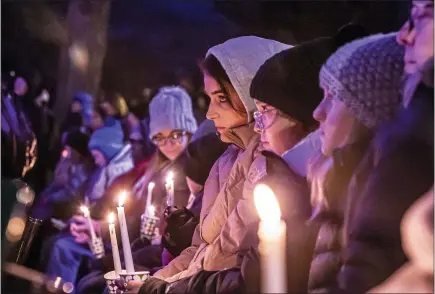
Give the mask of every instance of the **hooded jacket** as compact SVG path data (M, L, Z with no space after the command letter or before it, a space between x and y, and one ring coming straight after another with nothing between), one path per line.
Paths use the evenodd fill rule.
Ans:
M259 67L270 57L291 46L274 41L251 36L246 36L233 39L212 48L208 51L207 55L213 54L221 64L242 101L249 116L247 124L230 130L228 136L233 143L216 162L211 170L204 189L203 204L200 217L200 222L195 231L192 241L192 246L186 249L166 267L159 271L153 276L170 282L191 276L202 270L220 270L240 265L239 255L243 255L255 241L249 236L252 230L248 229L258 221L252 199L252 192L255 184L266 175L266 162L265 157L261 155L260 136L254 132L252 120L252 113L255 108L255 104L249 93L250 84Z
M119 176L131 170L134 166L132 155L131 145L127 144L115 157L111 159L107 166L97 169L92 176L87 190L85 194L85 202L93 204L97 201L102 198L105 192L111 183Z

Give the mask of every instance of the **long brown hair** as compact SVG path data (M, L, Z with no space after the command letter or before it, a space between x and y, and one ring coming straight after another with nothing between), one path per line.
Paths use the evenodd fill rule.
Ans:
M204 75L206 74L212 77L217 81L225 96L229 98L229 101L233 109L238 113L244 117L249 116L244 105L232 84L226 72L219 61L215 56L210 54L205 59L200 62L199 66L201 70Z

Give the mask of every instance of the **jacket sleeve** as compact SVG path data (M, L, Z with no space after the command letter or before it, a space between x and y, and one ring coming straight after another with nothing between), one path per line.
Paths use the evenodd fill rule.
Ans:
M411 140L396 142L390 142L389 147L390 151L384 153L375 167L371 170L364 188L357 200L354 211L350 211L349 222L346 226L348 240L343 253L343 265L338 278L339 288L355 292L363 292L385 280L407 260L401 246L400 223L405 212L418 197L428 190L433 183L433 158L428 158L428 154L433 154L433 148L423 144L419 145ZM351 190L350 196L359 192Z
M182 253L171 261L168 265L163 268L155 273L154 276L155 277L163 280L168 279L185 270L188 268L198 249L201 241L199 234L199 224L195 230L194 235L192 239L192 246L189 247L182 251Z
M193 276L176 281L165 286L167 293L212 293L210 294L219 293L244 293L244 284L240 269L236 268L220 271L201 271Z

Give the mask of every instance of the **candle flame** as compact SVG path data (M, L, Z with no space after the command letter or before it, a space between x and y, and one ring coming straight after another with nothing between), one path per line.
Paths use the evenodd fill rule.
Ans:
M174 175L172 171L170 171L167 176L166 181L167 184L169 184L173 182Z
M119 198L118 203L120 207L123 206L127 196L127 194L124 190L122 193L121 191Z
M80 209L86 218L89 214L89 210L88 207L84 206L81 206Z
M148 189L152 190L153 188L154 190L155 184L154 182L150 182L148 186Z
M255 206L260 217L262 221L267 222L279 222L281 218L281 211L277 200L275 195L271 189L266 185L260 184L255 187L254 192L254 200Z
M115 214L112 212L110 212L108 216L108 220L109 224L113 224L115 221Z

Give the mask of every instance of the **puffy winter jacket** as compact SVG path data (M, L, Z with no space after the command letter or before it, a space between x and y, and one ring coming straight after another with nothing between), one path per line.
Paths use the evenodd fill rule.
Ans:
M359 168L360 172L355 177L355 184L349 194L345 229L345 248L342 254L344 264L338 279L340 288L345 290L363 292L379 284L405 263L407 259L401 246L400 223L405 212L415 201L433 185L434 169L434 138L433 59L430 79L432 86L421 83L417 88L408 107L400 112L395 120L383 128L377 135L363 163Z
M343 247L342 238L343 225L344 219L347 193L351 178L356 168L365 154L369 141L369 137L354 144L349 145L335 152L332 157L325 157L321 155L319 159L320 164L315 164L310 174L311 182L311 199L313 207L313 214L310 221L311 230L318 228L318 234L310 270L309 286L309 290L315 292L324 292L336 286L336 280L341 264L341 251Z

